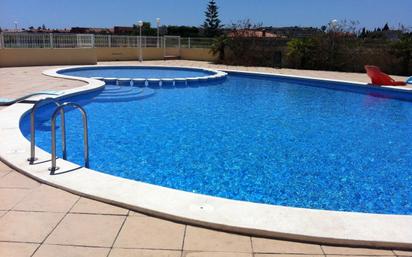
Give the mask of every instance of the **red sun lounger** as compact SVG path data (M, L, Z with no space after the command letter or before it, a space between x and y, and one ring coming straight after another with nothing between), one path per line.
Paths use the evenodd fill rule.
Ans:
M371 78L372 82L372 84L377 85L383 85L398 86L402 86L406 85L406 83L401 81L396 81L393 79L388 75L382 72L379 67L376 66L366 65L365 68L366 71L368 76Z

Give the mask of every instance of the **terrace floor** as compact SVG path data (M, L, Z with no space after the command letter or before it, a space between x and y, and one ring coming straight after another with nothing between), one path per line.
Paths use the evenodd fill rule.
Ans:
M21 174L0 162L0 257L95 257L138 257L142 256L177 257L266 257L353 256L412 256L412 252L392 250L340 247L301 243L274 239L267 239L222 232L164 220L82 197L43 184ZM60 90L81 86L81 82L52 78L41 75L42 70L54 68L50 66L41 67L0 68L0 97L7 97L11 98L42 90ZM314 71L279 70L267 68L235 67L217 66L205 62L183 61L153 61L142 64L160 64L232 69L291 74L368 82L366 75L360 74ZM136 64L136 62L111 62L99 64L113 65Z

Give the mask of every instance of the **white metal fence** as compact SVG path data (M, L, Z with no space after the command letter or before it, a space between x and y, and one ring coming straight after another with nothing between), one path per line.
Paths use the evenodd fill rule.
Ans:
M82 34L54 33L23 33L5 32L0 34L0 48L95 48L109 48L128 47L135 48L140 46L140 42L142 48L152 47L163 48L209 48L213 42L213 38L183 38L176 36L168 36L158 37L142 36L142 39L138 36L106 35Z

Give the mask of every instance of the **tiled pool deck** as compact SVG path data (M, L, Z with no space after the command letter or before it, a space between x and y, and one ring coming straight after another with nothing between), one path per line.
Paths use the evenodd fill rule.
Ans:
M88 199L39 183L17 172L0 162L0 257L24 257L28 256L43 257L57 257L110 256L123 257L151 256L230 257L257 256L261 257L284 256L296 257L305 256L412 256L412 252L400 251L326 246L260 238L221 232L168 221L151 217L125 209ZM81 86L82 82L51 78L41 75L42 71L53 67L24 67L22 68L0 68L0 97L12 98L36 91L47 90L61 90ZM281 70L266 68L237 67L217 66L203 62L185 61L153 61L142 64L203 67L246 70L250 71L269 72L367 82L368 78L363 74L311 71ZM104 65L135 64L137 62L111 62Z

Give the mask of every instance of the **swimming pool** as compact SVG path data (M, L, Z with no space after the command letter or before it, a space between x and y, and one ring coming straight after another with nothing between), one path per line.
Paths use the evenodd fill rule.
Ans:
M137 96L150 90L110 85L101 91L73 97L68 100L83 104L88 112L90 123L90 164L93 169L114 175L186 191L240 200L296 207L377 213L411 214L412 156L410 139L412 118L411 102L380 98L370 95L323 88L322 83L251 75L230 74L226 81L194 87L159 89L141 98ZM68 112L66 117L68 126L68 160L82 164L81 125L77 112ZM37 145L50 152L50 137L49 108L45 107L39 113L37 128ZM28 117L21 121L21 129L24 135L28 136ZM332 82L325 86L340 87Z
M120 78L124 77L129 78L177 78L196 77L209 76L215 74L215 72L206 69L190 68L162 67L164 66L155 67L141 66L143 67L135 66L121 66L111 67L107 66L103 67L74 68L66 69L59 71L59 74L72 76L83 77L109 77Z

